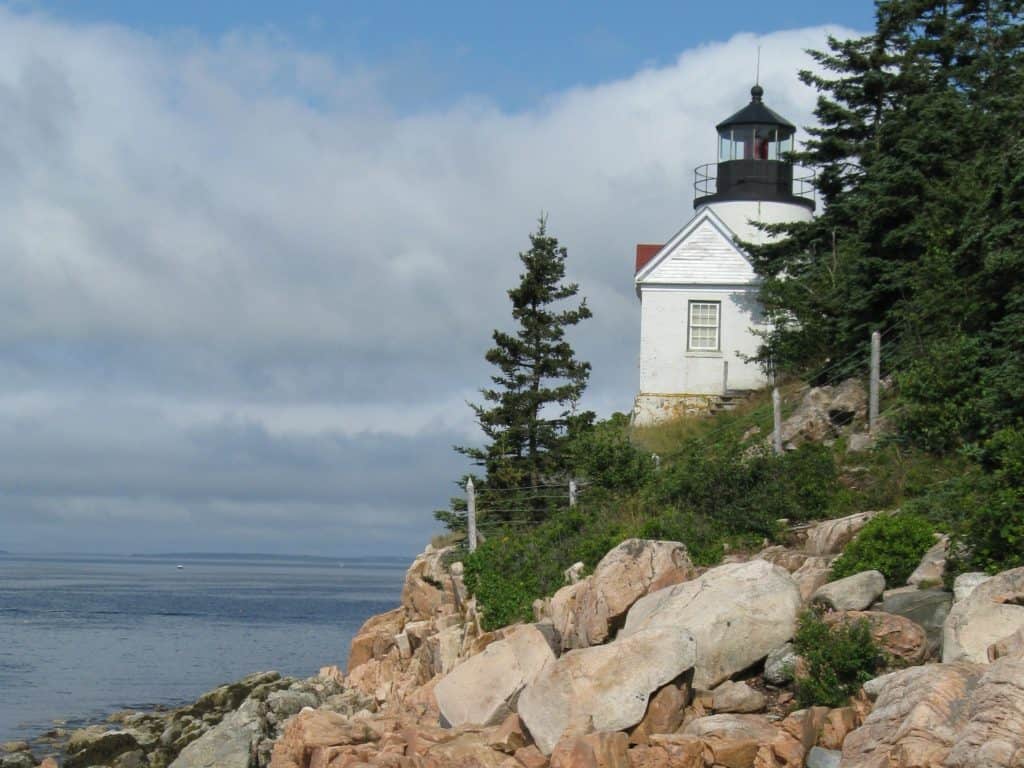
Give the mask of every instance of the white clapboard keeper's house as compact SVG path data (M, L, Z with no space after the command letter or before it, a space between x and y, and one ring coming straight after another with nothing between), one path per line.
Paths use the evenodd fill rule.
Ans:
M641 303L640 385L632 418L636 425L650 425L688 414L705 413L738 394L767 384L758 365L745 361L757 351L760 340L755 331L765 328L757 297L758 279L746 254L735 241L762 242L767 236L750 222L779 223L811 219L815 205L811 177L794 180L794 167L787 154L792 152L796 127L764 104L762 87L754 85L749 104L716 126L718 135L718 161L695 169L695 215L664 245L639 244L636 248L635 287Z

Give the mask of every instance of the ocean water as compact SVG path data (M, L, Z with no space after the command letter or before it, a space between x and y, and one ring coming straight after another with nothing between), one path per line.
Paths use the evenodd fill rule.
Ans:
M350 639L366 617L397 606L407 560L328 560L320 558L270 558L253 556L97 557L37 557L0 555L0 741L32 737L52 727L55 719L72 724L98 720L119 709L182 705L209 689L252 672L273 669L287 675L310 676L325 664L345 664Z

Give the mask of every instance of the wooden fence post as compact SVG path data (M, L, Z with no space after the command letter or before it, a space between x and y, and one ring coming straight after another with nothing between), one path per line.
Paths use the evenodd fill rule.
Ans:
M773 425L774 429L773 436L773 447L776 455L781 455L783 451L781 429L782 418L781 417L781 396L778 388L774 387L772 393L773 417Z
M569 505L571 509L577 505L577 484L575 479L570 479L569 484Z
M467 505L467 535L469 552L475 552L477 545L476 514L476 504L475 487L472 478L468 478L466 485Z
M875 432L879 415L880 362L880 334L877 330L871 333L871 345L869 395L869 433L873 434Z

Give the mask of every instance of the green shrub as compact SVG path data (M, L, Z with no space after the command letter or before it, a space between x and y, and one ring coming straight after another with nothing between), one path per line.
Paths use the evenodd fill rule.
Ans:
M773 473L777 484L773 492L780 501L777 511L779 516L798 522L824 517L840 490L836 465L831 450L823 445L807 443L795 450L786 452L776 460L778 464Z
M740 443L732 441L713 445L694 440L654 477L646 492L649 503L660 508L673 507L684 509L712 521L724 534L774 538L779 534L778 519L804 520L822 516L838 487L836 467L828 450L819 446L806 446L778 457L764 451L748 455Z
M837 579L868 570L877 570L883 574L888 585L902 585L917 566L925 552L935 543L933 526L928 520L913 514L900 513L893 515L880 515L870 520L832 565L832 576Z
M913 516L925 518L940 530L954 531L983 504L987 492L985 488L987 480L983 472L976 471L937 482L918 496L903 503L902 511Z
M986 473L972 479L968 493L963 494L956 509L958 521L955 527L951 549L953 553L947 575L952 579L958 572L981 570L993 573L1012 568L1024 566L1024 429L1006 428L998 432L983 446L980 457Z
M963 547L963 554L954 558L953 573L980 570L993 574L1009 569L1024 566L1024 489L1017 487L1001 487L994 483L990 493L986 494L982 503L966 518L953 538L955 551Z
M699 566L711 566L721 561L729 535L727 531L708 518L686 510L666 509L646 521L640 528L639 536L643 538L684 542L692 562Z
M984 409L978 397L980 372L985 368L982 364L983 348L976 338L958 336L939 340L912 360L904 372L897 374L897 383L904 406L897 418L900 432L911 439L913 443L927 450L940 453L952 451L978 434L984 422Z
M872 637L867 620L839 624L830 628L814 611L806 611L800 617L794 643L797 652L803 659L806 666L806 674L796 676L795 685L798 704L802 707L818 706L841 707L846 705L850 697L856 694L861 685L875 676L885 663L885 658Z
M466 555L464 559L464 577L467 588L475 595L482 609L482 622L486 630L492 630L515 622L532 620L532 602L538 597L549 592L552 585L561 582L559 564L547 559L530 546L530 537L517 536L514 532L506 530L492 535L482 542L474 553Z
M624 494L633 493L649 480L654 470L654 464L650 452L638 448L630 442L628 416L617 412L610 419L598 423L591 429L583 431L573 441L570 447L572 462L578 478L586 481L591 486Z
M1004 428L995 433L983 446L981 460L984 466L998 479L1009 485L1019 486L1024 484L1024 425Z
M579 508L555 511L548 520L534 527L512 525L492 530L475 552L464 556L465 582L469 591L477 597L485 629L492 630L519 621L531 621L533 600L552 594L564 584L563 570L580 560L591 570L608 551L625 539L637 535L618 506L589 511Z
M699 441L691 441L683 446L671 462L665 462L646 491L646 501L653 507L683 509L714 520L723 531L757 530L769 534L771 518L757 511L752 516L745 507L751 488L757 484L762 462L755 467L743 462L738 446L706 445Z

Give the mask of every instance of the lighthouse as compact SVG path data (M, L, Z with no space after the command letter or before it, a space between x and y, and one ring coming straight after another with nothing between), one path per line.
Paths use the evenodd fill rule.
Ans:
M751 102L716 126L718 160L695 168L694 216L665 244L637 244L634 283L641 306L640 384L633 411L634 424L649 425L686 415L702 414L767 383L758 365L747 361L757 352L761 332L767 329L757 297L759 281L749 258L737 241L759 244L769 237L754 225L809 221L815 209L813 176L796 170L791 159L797 127L764 104L764 90L759 84L750 89Z

